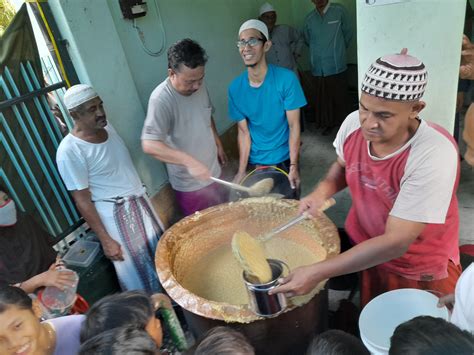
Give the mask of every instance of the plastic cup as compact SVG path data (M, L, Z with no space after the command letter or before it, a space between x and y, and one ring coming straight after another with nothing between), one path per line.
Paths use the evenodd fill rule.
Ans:
M62 272L67 271L73 272L75 276L75 280L73 285L60 289L56 287L52 286L47 287L39 294L39 298L42 304L45 308L48 313L53 317L62 316L68 314L74 303L76 299L76 292L78 284L79 278L76 272L68 269L59 269L58 271Z

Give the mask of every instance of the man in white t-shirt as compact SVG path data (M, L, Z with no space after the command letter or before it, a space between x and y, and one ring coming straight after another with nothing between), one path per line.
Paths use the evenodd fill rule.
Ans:
M224 165L227 159L215 127L212 115L214 110L207 89L203 83L207 58L205 51L198 43L190 39L183 39L172 45L168 51L168 78L155 88L149 99L148 110L141 138L144 152L165 163L167 167L170 183L175 193L177 202L184 214L188 215L211 206L222 203L226 201L226 191L210 180L210 176L219 177L221 173L220 163Z
M136 171L126 146L114 129L107 121L102 101L93 88L87 85L80 84L69 88L64 97L64 102L74 121L74 126L70 133L64 138L58 148L56 158L59 171L66 186L72 195L81 214L100 240L105 254L114 264L122 290L144 289L148 292L161 291L154 264L154 256L157 243L163 229L162 224L157 217L146 195L145 189Z

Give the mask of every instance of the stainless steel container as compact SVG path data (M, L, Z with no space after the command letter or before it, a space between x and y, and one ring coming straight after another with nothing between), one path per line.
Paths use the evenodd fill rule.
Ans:
M278 279L283 276L285 267L289 273L289 268L287 264L279 260L271 259L267 259L272 272L272 279L270 282L262 284L256 284L251 282L245 271L243 273L243 277L249 298L249 304L252 311L259 316L268 318L277 316L285 310L288 304L286 296L282 293L270 295L268 292L278 286Z

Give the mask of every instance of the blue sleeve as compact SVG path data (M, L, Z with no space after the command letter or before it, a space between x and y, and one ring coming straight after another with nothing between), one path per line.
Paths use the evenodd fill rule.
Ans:
M233 89L234 83L234 82L229 86L228 91L228 114L231 120L236 121L240 121L246 118L244 114L240 111L236 103L237 99L236 97L237 95L237 91L234 87Z
M305 106L307 102L303 91L300 83L294 72L288 71L286 77L282 79L284 79L284 93L283 97L284 103L284 109L287 111L296 109Z

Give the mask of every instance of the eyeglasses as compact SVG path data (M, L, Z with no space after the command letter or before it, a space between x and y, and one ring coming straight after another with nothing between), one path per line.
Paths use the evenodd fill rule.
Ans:
M238 48L245 48L248 44L250 47L254 47L257 46L259 42L265 42L263 39L259 38L251 38L247 40L240 40L236 42Z

